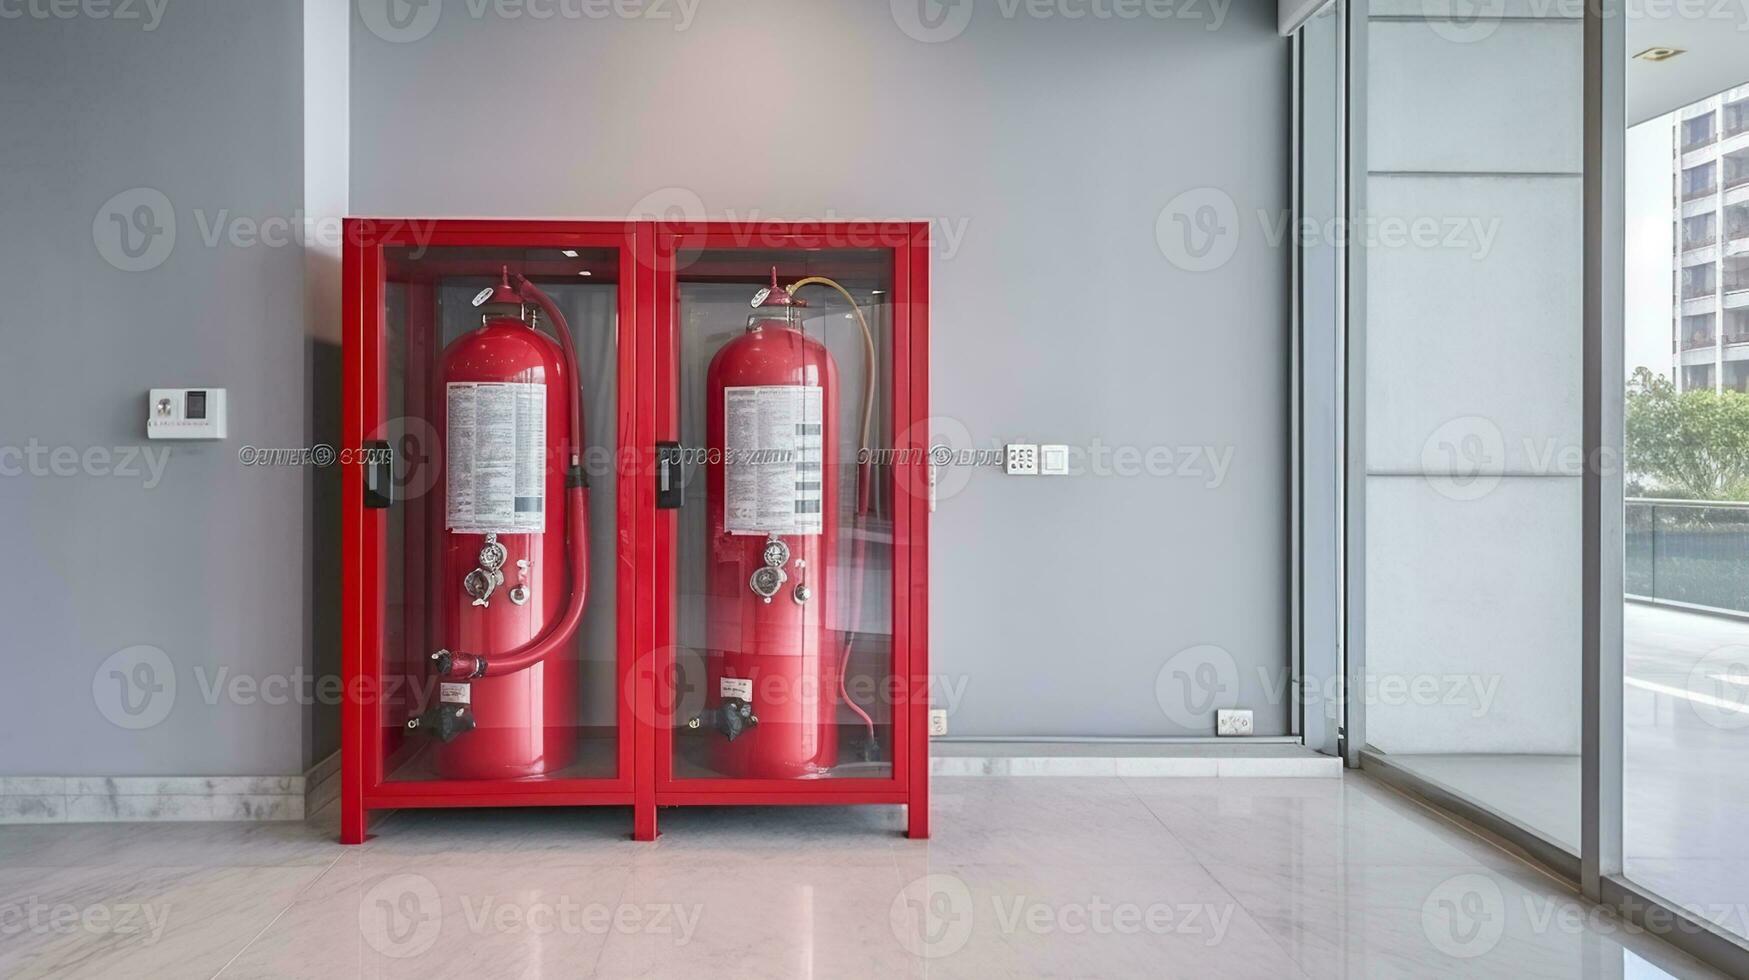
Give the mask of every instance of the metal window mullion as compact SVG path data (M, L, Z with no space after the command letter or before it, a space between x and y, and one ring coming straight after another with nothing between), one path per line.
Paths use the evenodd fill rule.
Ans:
M1625 93L1625 20L1619 4L1592 3L1585 5L1583 77L1584 138L1583 219L1582 443L1586 461L1582 478L1582 681L1581 890L1587 898L1601 901L1604 880L1622 870L1623 523L1622 436L1624 401Z
M1300 234L1290 235L1289 306L1289 413L1288 422L1290 461L1288 541L1290 554L1288 592L1289 615L1290 707L1290 731L1305 740L1308 734L1302 693L1306 670L1304 627L1304 541L1303 352L1301 336L1304 324L1304 251ZM1290 89L1289 202L1290 228L1303 216L1304 202L1304 30L1302 25L1290 38Z
M1339 337L1340 388L1344 405L1339 441L1342 462L1340 487L1341 628L1344 687L1344 754L1347 767L1359 769L1365 740L1365 626L1366 296L1365 291L1366 249L1361 237L1351 233L1338 237L1338 259L1341 279ZM1366 203L1367 160L1366 141L1367 2L1345 0L1342 6L1343 28L1339 33L1339 93L1343 179L1339 207L1350 231L1360 225Z

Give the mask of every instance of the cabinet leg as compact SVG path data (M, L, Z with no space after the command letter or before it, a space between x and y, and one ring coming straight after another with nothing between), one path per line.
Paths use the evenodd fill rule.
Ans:
M362 804L354 801L343 800L341 809L340 832L340 843L347 845L363 844L367 840L369 814Z
M645 803L641 802L634 805L634 823L633 840L650 843L658 838L657 820L657 807L652 803Z

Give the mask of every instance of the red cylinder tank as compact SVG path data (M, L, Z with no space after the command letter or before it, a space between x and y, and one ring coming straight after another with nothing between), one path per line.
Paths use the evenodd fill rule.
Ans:
M837 762L838 657L824 611L833 597L829 569L835 559L837 368L825 345L800 331L796 310L803 304L778 288L762 295L746 332L722 346L709 365L706 385L707 581L707 715L719 718L725 707L749 712L748 723L711 733L713 769L736 778L804 778L826 774Z
M439 500L446 510L441 573L434 588L443 646L490 656L529 644L559 618L567 600L565 463L574 450L569 399L575 387L560 347L519 316L486 314L483 325L450 344L441 356L439 434L445 453ZM549 774L570 764L576 751L580 668L576 655L562 651L523 670L463 681L445 680L428 697L469 706L476 727L453 741L433 745L443 778L512 778Z

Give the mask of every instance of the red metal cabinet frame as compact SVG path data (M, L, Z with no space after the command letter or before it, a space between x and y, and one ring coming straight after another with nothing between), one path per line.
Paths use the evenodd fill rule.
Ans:
M348 219L344 237L344 446L360 449L386 426L385 249L402 246L538 247L617 250L619 309L616 516L617 767L612 778L392 781L385 778L384 695L386 512L364 506L365 466L359 454L343 454L343 660L341 840L363 842L371 810L425 807L568 805L632 805L634 838L655 839L657 806L701 804L904 804L910 837L928 834L928 685L927 607L928 227L912 222L767 223ZM894 666L891 778L796 780L675 779L671 769L674 719L657 684L673 667L676 518L655 506L656 442L678 436L678 275L674 256L680 248L826 249L839 246L891 249L893 277L891 424L894 439L893 662ZM415 547L402 560L425 560Z
M640 799L660 806L730 804L906 804L909 835L922 838L928 834L927 467L927 335L928 225L904 222L786 223L701 222L660 224L653 236L657 320L652 365L655 378L653 412L643 417L654 427L642 444L680 440L679 397L680 348L678 255L707 250L790 251L875 248L892 253L891 431L898 434L894 448L893 677L891 772L887 778L759 779L677 778L674 772L674 697L658 696L653 702L648 729L639 737L640 773L653 776L639 786ZM677 515L673 510L654 513L654 584L650 667L658 672L645 687L659 693L674 669ZM763 270L749 262L748 280L756 284ZM654 827L638 827L640 837L652 836Z

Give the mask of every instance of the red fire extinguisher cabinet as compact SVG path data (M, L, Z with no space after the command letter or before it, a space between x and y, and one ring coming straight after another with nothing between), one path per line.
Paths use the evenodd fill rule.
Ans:
M903 804L911 837L928 835L927 523L928 519L928 225L914 222L676 222L356 218L346 222L344 272L342 840L363 842L371 810L483 806L629 806L636 839L655 839L659 807L704 804Z

